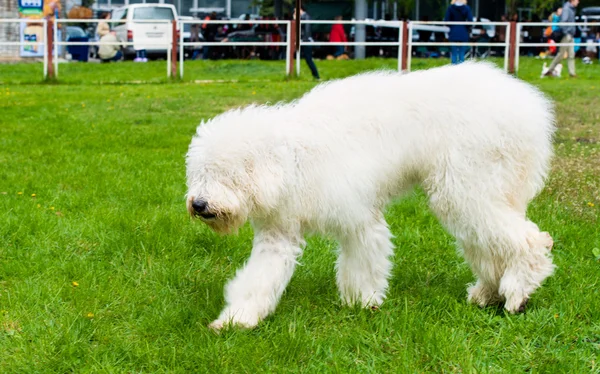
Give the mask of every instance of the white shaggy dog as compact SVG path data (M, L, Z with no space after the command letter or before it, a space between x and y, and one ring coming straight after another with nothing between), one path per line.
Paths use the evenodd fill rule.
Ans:
M390 200L420 184L427 193L431 208L444 226L456 239L478 282L468 288L468 300L482 306L502 301L510 313L522 311L529 297L554 270L550 255L553 239L525 217L527 205L543 186L552 154L554 116L552 104L535 88L487 64L467 63L405 74L393 72L372 72L319 85L296 102L271 106L255 106L227 112L199 126L187 153L187 210L220 234L235 231L249 218L256 233L250 259L225 288L226 307L210 327L218 329L229 323L251 328L275 310L305 245L304 234L308 232L328 233L340 241L340 249L336 267L338 288L343 301L350 304L358 302L366 307L381 305L386 295L393 251L392 238L382 212Z

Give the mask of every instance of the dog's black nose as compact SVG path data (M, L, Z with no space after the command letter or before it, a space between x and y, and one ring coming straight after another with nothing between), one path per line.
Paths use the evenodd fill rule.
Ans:
M200 214L206 211L207 207L207 202L206 202L202 200L194 200L192 203L192 207L194 211L196 214Z

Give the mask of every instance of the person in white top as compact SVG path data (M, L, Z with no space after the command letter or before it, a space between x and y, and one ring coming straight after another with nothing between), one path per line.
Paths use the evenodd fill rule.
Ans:
M110 32L101 37L100 44L98 55L102 62L120 61L123 56L121 50L121 45L115 43L119 43L115 32Z

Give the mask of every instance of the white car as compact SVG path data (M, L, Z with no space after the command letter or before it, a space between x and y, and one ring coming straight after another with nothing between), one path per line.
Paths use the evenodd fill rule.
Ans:
M127 59L135 58L136 50L145 49L148 57L166 56L168 49L172 40L172 21L177 19L177 11L173 4L133 4L112 10L111 17L111 21L122 21L120 22L111 22L111 29L116 31L118 39L123 41L132 42L134 45L129 45L124 48L124 57Z

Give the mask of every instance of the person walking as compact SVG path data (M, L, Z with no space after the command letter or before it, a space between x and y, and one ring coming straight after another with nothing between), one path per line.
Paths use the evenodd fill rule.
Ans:
M575 69L575 49L573 45L569 46L560 46L559 50L549 67L547 72L542 76L552 76L556 67L564 58L565 52L568 56L568 63L567 63L569 75L572 77L577 77ZM562 23L575 23L575 10L579 3L579 0L570 0L564 3L560 21ZM574 25L560 26L560 32L561 34L560 43L573 43L576 30L577 29ZM556 33L558 29L553 32Z
M312 46L303 46L301 50L302 55L311 71L312 75L316 80L320 80L318 70L312 58ZM301 40L307 42L313 42L311 30L311 24L305 23L301 30ZM300 21L307 21L311 19L310 15L306 11L304 5L300 5ZM293 18L296 19L296 10L294 7L293 14L294 14Z

